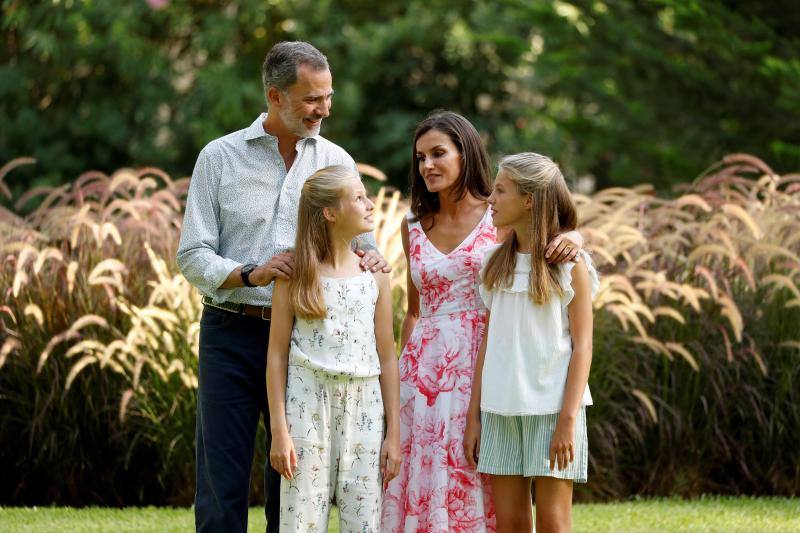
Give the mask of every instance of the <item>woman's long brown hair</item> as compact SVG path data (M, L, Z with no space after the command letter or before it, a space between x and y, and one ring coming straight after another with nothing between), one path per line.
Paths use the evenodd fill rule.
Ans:
M419 170L419 159L417 155L416 144L419 138L429 131L435 130L447 135L456 147L461 157L461 170L456 187L452 191L453 201L461 200L468 193L477 198L484 199L491 193L490 168L489 158L480 136L474 126L463 116L450 111L435 111L418 125L415 132L412 147L412 162L410 174L411 188L411 211L415 218L419 220L438 212L440 207L438 193L429 192Z

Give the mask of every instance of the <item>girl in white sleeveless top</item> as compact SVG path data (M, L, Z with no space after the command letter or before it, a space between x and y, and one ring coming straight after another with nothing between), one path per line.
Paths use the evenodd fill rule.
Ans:
M272 321L267 360L267 385L272 437L269 462L282 475L280 521L281 531L327 531L330 503L335 499L339 509L340 531L379 531L382 484L396 476L400 468L398 364L393 340L391 294L388 274L361 271L359 258L350 246L356 236L373 230L373 206L357 174L344 166L332 166L319 170L305 182L300 200L293 276L290 281L276 280L273 296Z
M533 531L533 520L530 503L531 483L536 483L536 531L571 530L572 482L586 482L588 457L585 408L592 403L588 382L592 353L592 299L600 284L588 254L582 251L578 263L547 265L543 245L558 233L576 228L577 212L558 166L547 157L532 153L523 153L503 158L489 201L495 226L509 226L514 232L505 242L488 248L482 261L480 293L489 311L488 330L478 355L463 448L468 461L476 463L479 472L490 474L495 504L498 531Z

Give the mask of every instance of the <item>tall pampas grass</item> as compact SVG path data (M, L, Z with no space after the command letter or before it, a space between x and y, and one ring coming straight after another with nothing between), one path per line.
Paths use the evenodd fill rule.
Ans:
M660 198L649 185L602 190L591 196L575 195L586 245L601 273L601 288L595 303L595 346L591 385L596 404L589 411L591 463L590 484L577 490L580 498L611 498L642 494L698 494L703 492L797 494L800 483L800 453L795 445L800 436L800 364L800 175L777 176L763 161L738 153L728 157L698 179L679 187L674 198ZM1 182L4 174L31 160L13 160L0 169L0 195L13 202L12 210L0 208L0 392L0 439L16 445L3 447L2 501L9 503L190 503L193 489L194 422L200 304L199 295L178 272L174 261L188 179L174 180L157 169L122 169L111 175L89 172L68 186L32 189L15 200ZM397 191L381 188L376 197L376 241L393 270L392 281L396 328L404 314L406 269L399 228L409 206ZM261 485L256 465L253 485L257 495ZM255 464L263 462L263 435Z

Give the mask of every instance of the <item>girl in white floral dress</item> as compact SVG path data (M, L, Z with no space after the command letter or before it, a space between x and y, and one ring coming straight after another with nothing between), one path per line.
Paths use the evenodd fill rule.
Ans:
M291 281L276 280L273 296L272 324L267 359L267 384L272 436L270 463L282 476L280 522L281 531L327 531L330 504L335 500L338 506L341 532L379 532L382 485L398 474L400 464L398 367L394 348L390 284L387 274L361 271L359 258L350 246L354 236L373 230L373 206L357 174L343 166L331 166L318 171L305 182L300 199L294 270Z

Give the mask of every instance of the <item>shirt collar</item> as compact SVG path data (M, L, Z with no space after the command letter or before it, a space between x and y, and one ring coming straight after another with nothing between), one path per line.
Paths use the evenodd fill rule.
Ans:
M248 141L263 137L267 137L276 141L277 143L277 138L274 136L266 132L263 126L263 122L267 119L268 113L261 113L249 127L245 130L245 140ZM316 142L319 138L319 134L314 136L305 138L301 138L298 142L302 142L310 139Z
M247 141L267 136L272 137L264 130L263 125L263 121L267 118L267 113L261 113L251 124L247 129L245 133L245 139Z

